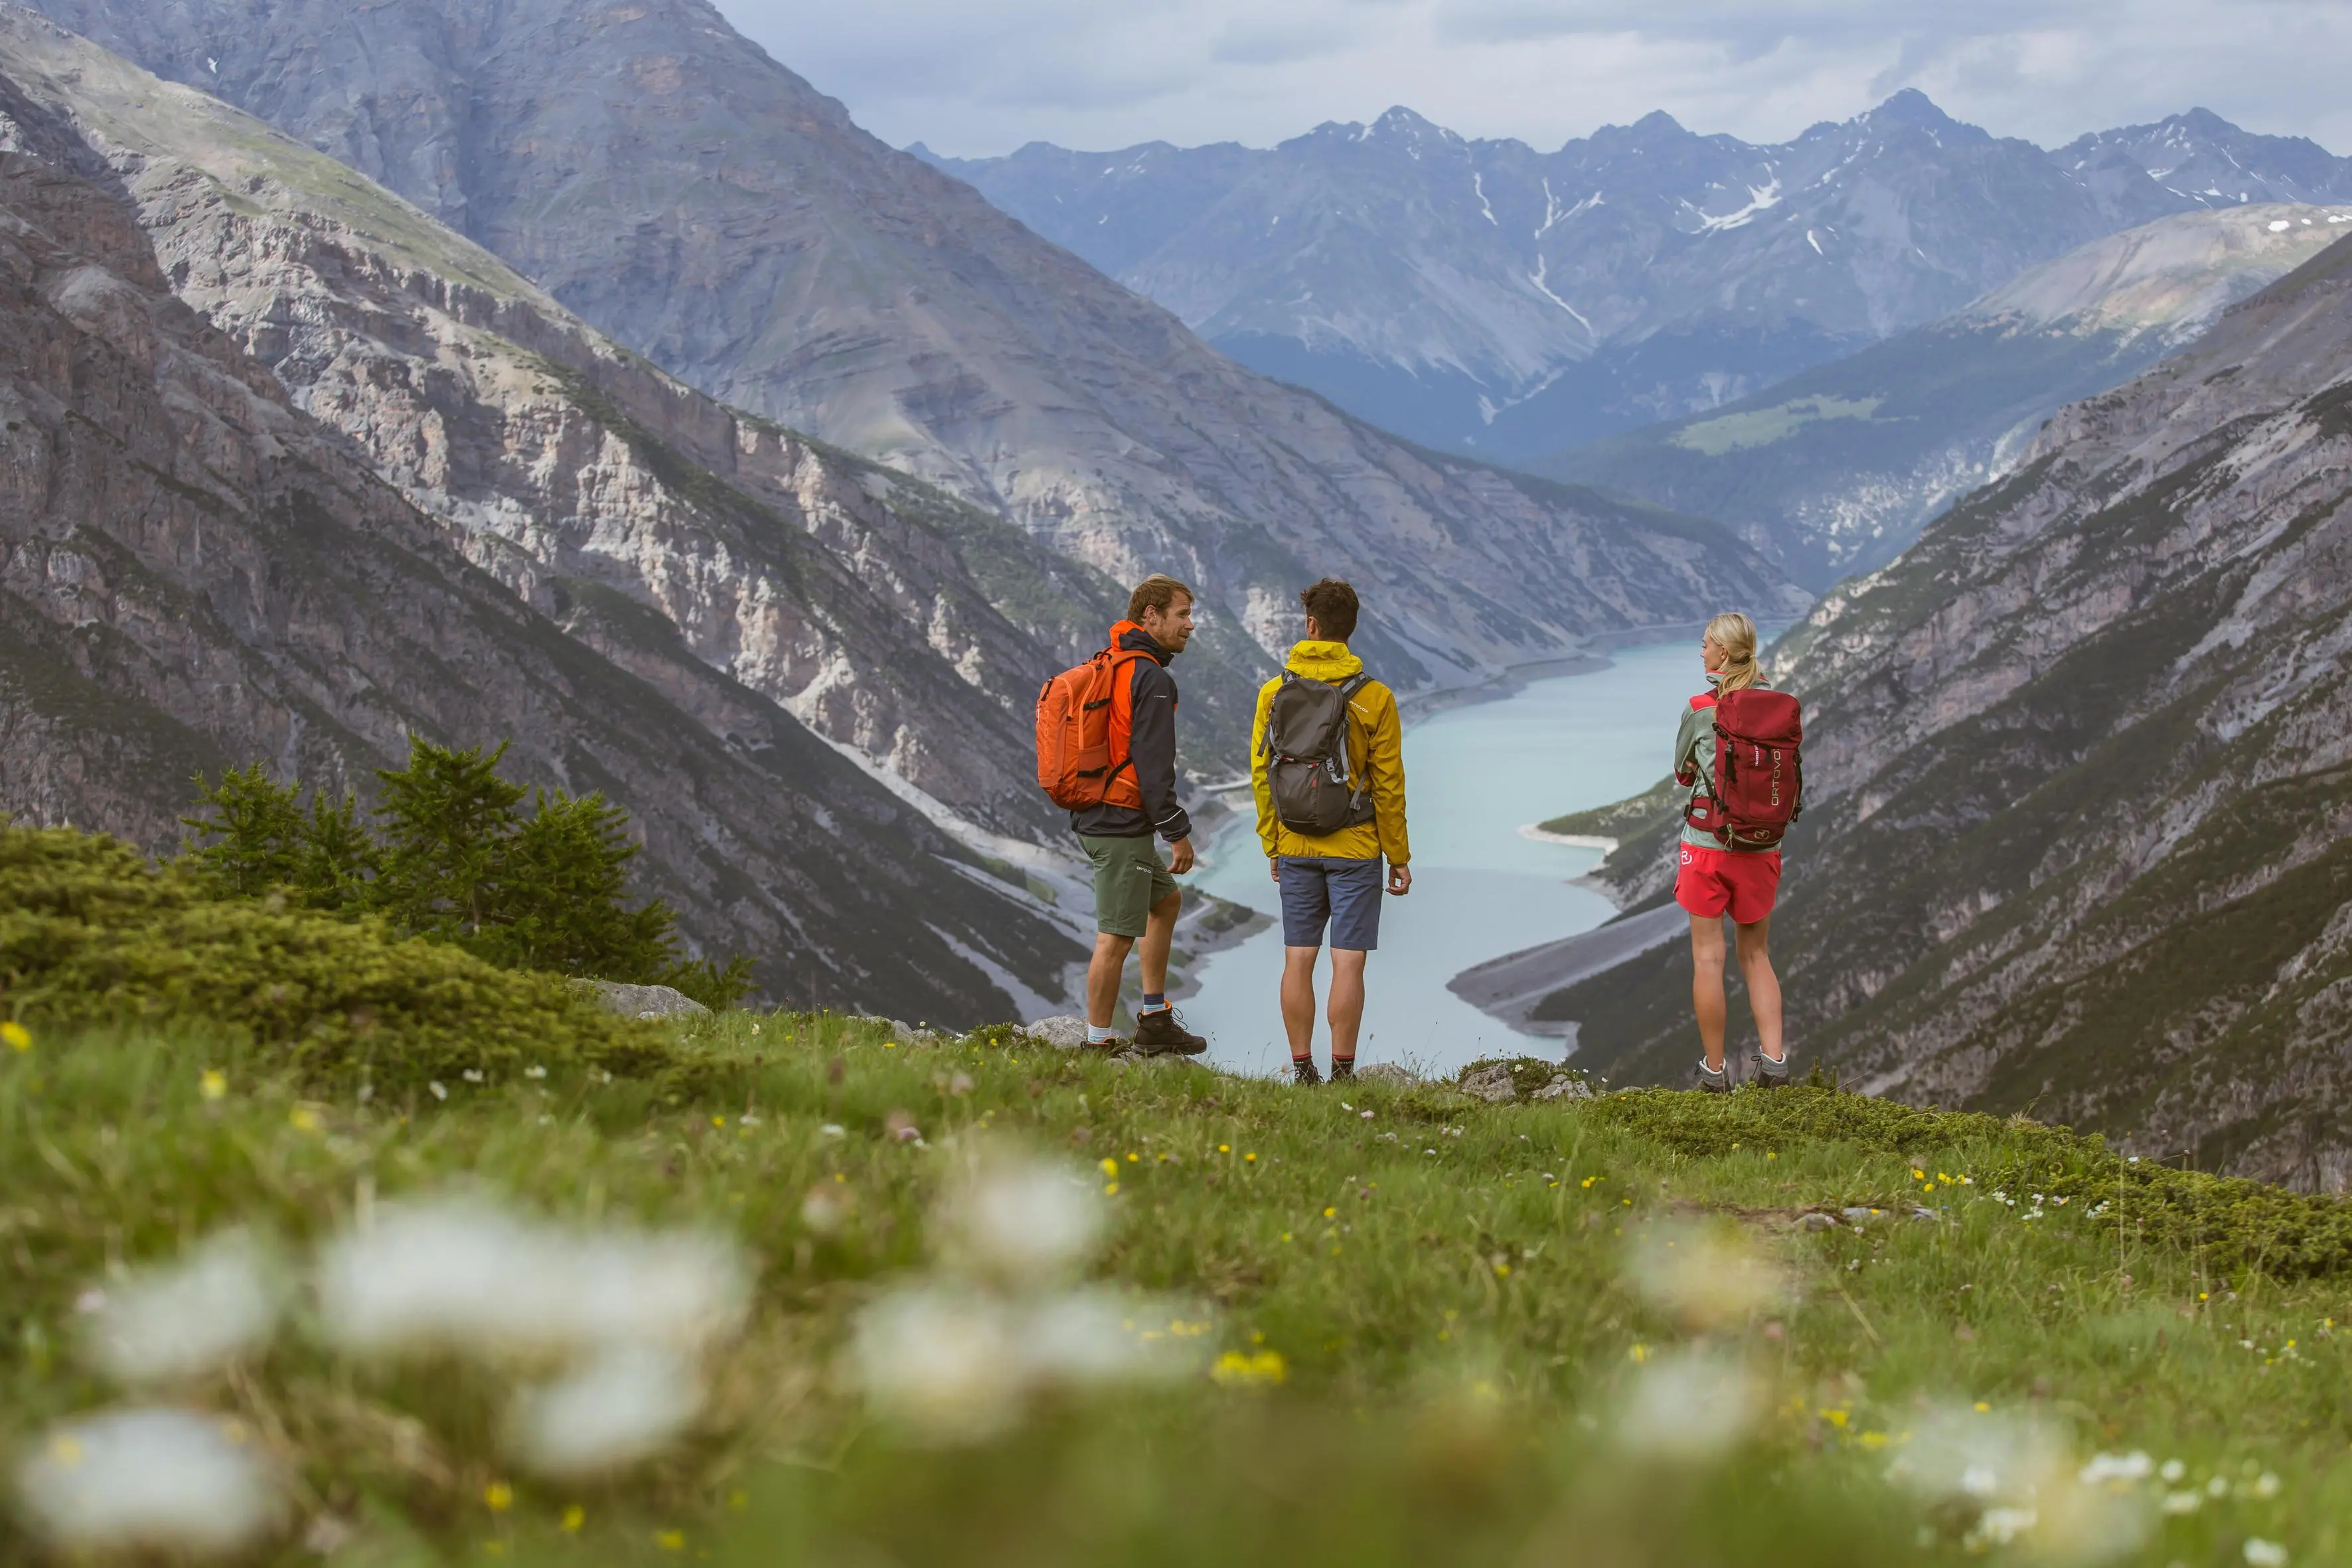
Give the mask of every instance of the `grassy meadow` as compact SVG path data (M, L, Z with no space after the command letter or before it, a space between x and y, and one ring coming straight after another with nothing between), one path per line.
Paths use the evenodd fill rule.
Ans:
M1438 1085L1366 1084L1314 1089L1052 1049L1008 1029L908 1044L872 1020L731 1012L686 1026L648 1026L626 1054L538 1061L504 1043L488 1069L373 1079L198 1020L12 1028L0 1057L1 1434L15 1474L0 1561L37 1561L50 1546L35 1491L62 1473L108 1484L71 1422L132 1405L206 1411L271 1480L270 1523L241 1554L268 1562L734 1563L1874 1563L1969 1558L2197 1564L2339 1561L2352 1549L2352 1384L2338 1339L2352 1253L2341 1205L2126 1163L2052 1129L1884 1106L1817 1084L1715 1100L1665 1090L1490 1106ZM362 1345L327 1258L341 1237L389 1236L404 1205L456 1194L575 1238L695 1235L734 1250L738 1293L692 1341L692 1414L627 1461L568 1462L516 1423L564 1351L448 1323L405 1348ZM124 1371L140 1286L229 1235L279 1273L276 1326L210 1365ZM515 1245L470 1265L486 1310L569 1255ZM164 1333L226 1321L184 1293Z

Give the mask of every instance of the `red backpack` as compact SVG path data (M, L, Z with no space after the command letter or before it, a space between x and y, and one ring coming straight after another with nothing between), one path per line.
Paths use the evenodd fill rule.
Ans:
M1138 650L1109 647L1044 683L1035 711L1038 783L1056 805L1075 811L1104 804L1140 808L1141 796L1129 764L1129 740L1132 721L1130 666L1149 655Z
M1728 848L1755 850L1775 847L1801 812L1801 703L1792 695L1760 688L1748 688L1716 696L1693 699L1694 706L1714 708L1716 749L1710 793L1695 790L1685 814L1688 824L1711 834Z

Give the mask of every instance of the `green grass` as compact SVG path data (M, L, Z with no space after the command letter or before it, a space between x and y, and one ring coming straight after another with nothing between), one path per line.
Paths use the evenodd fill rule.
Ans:
M1839 418L1870 423L1885 398L1880 396L1849 399L1826 395L1779 404L1767 408L1728 415L1683 427L1673 436L1671 443L1710 458L1736 451L1769 446L1790 437L1808 426Z
M298 1255L372 1203L478 1184L551 1218L717 1226L749 1250L757 1283L747 1326L710 1358L711 1405L692 1437L646 1467L595 1486L550 1486L514 1473L498 1437L513 1368L352 1365L319 1348L301 1310L268 1352L170 1395L237 1414L296 1477L297 1518L271 1560L298 1563L308 1521L341 1521L354 1562L1195 1563L1868 1563L1959 1560L1978 1509L1891 1483L1889 1465L1925 1455L1939 1422L2039 1434L2081 1458L2138 1448L2225 1492L2175 1518L2150 1513L2131 1562L2237 1563L2251 1535L2318 1563L2352 1546L2352 1384L2335 1329L2352 1285L2344 1205L2119 1161L2095 1142L2027 1122L1920 1111L1810 1086L1720 1100L1648 1090L1579 1104L1486 1106L1433 1086L1306 1090L1172 1065L1126 1068L1031 1045L1008 1029L920 1048L841 1016L735 1014L661 1036L662 1069L635 1078L557 1064L543 1079L500 1069L442 1100L323 1087L276 1051L200 1025L37 1030L26 1051L0 1051L1 1441L16 1448L52 1422L121 1397L76 1358L77 1299L115 1273L236 1224ZM934 1268L928 1216L965 1149L1025 1147L1117 1184L1093 1278L1114 1291L1188 1302L1204 1359L1233 1352L1259 1374L1048 1401L992 1442L939 1447L868 1415L838 1355L860 1306ZM1628 1445L1624 1402L1694 1345L1737 1360L1759 1386L1755 1424L1733 1454L1677 1461ZM1790 1294L1704 1321L1635 1287L1628 1260L1672 1241L1786 1271ZM1863 1228L1803 1229L1803 1212L1878 1208ZM846 1200L838 1229L811 1219L812 1191ZM0 1521L0 1560L22 1561L29 1543Z

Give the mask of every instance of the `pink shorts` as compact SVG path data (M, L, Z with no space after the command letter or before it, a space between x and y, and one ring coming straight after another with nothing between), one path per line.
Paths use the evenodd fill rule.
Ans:
M1684 910L1706 918L1719 918L1727 911L1736 923L1746 925L1761 921L1773 911L1781 867L1780 851L1739 852L1680 844L1679 867L1675 885L1675 901Z

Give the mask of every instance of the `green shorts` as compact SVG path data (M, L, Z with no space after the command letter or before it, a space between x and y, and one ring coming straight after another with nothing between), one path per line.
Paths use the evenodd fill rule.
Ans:
M1150 837L1101 837L1076 835L1093 867L1097 930L1107 934L1139 939L1145 932L1149 910L1180 889L1160 857L1155 839Z

